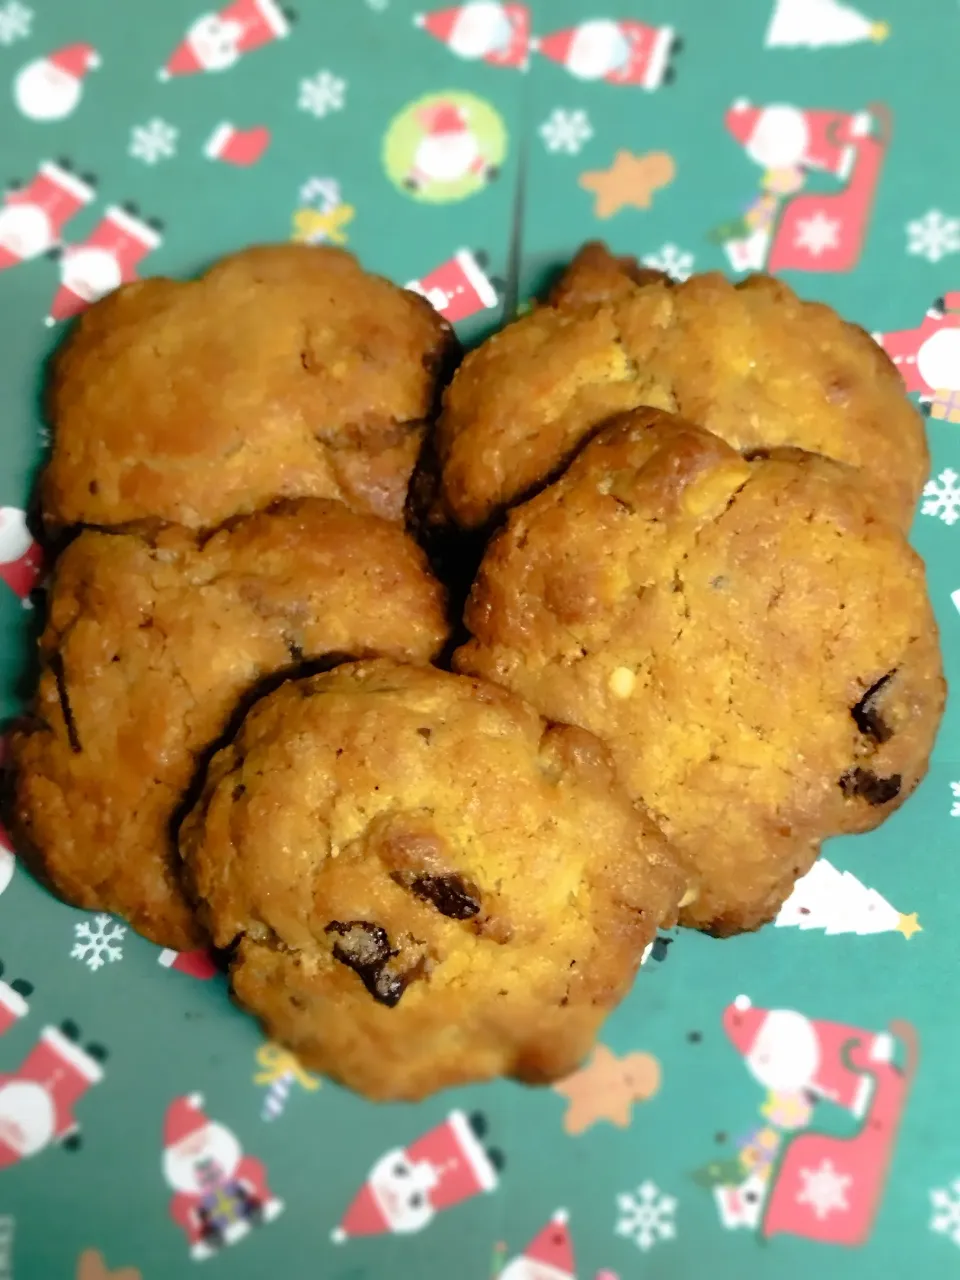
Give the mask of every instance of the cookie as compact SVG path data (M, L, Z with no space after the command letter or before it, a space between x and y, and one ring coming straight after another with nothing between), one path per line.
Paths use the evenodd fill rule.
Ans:
M464 619L473 638L453 656L456 669L495 680L530 700L545 716L589 729L609 743L631 795L644 801L685 860L700 893L682 912L681 921L723 936L758 926L773 917L796 879L810 867L825 836L872 829L905 800L923 775L943 708L944 690L936 626L926 593L923 564L853 470L816 454L776 449L746 460L722 440L674 416L641 409L600 430L557 482L512 513L485 555Z
M352 664L284 686L252 708L233 743L213 757L202 798L181 829L180 852L215 943L233 947L232 982L238 1000L306 1064L375 1099L416 1099L446 1087L508 1075L533 1083L568 1074L589 1050L602 1019L627 990L644 949L659 925L672 923L682 886L664 839L621 789L605 747L581 729L546 724L525 702L495 686L435 670L380 661Z
M694 276L682 285L591 245L582 250L550 294L551 305L535 308L467 355L445 393L434 441L437 477L430 493L429 519L436 525L473 529L491 523L554 477L595 429L614 414L644 405L678 413L716 434L742 452L785 446L821 453L857 468L901 526L907 528L930 465L922 419L908 400L898 371L873 339L823 304L802 301L784 283L759 275L734 285L717 273Z
M53 452L40 484L44 518L49 529L80 524L115 527L162 520L206 530L239 513L249 513L278 498L314 496L340 499L357 511L399 520L440 377L455 345L451 329L424 299L362 270L352 255L332 247L289 244L248 249L224 259L193 283L155 277L123 286L87 310L55 360L47 401L54 432Z
M340 653L355 656L383 654L426 663L443 644L446 633L442 591L426 572L421 551L392 523L350 512L342 503L305 498L236 522L205 541L172 526L155 538L85 531L69 546L54 570L47 624L40 643L42 668L33 719L12 736L12 821L17 839L58 893L80 907L117 913L156 943L184 950L204 941L180 887L176 849L169 831L202 756L226 727L240 700L271 675L298 662Z

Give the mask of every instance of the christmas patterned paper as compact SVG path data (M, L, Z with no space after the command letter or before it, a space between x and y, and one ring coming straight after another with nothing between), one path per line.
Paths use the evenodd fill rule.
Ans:
M681 279L698 270L778 271L804 296L829 301L883 344L927 418L933 465L911 534L926 562L951 684L960 680L960 170L955 162L960 5L954 0L617 0L475 0L448 6L426 0L172 1L150 6L105 0L0 0L0 386L0 675L5 716L21 708L46 567L28 526L32 482L49 436L37 399L44 363L72 317L121 283L157 273L187 276L253 240L347 245L371 268L423 294L473 344L522 307L583 240L600 237ZM674 931L652 945L632 992L579 1072L542 1091L504 1083L455 1091L415 1106L371 1106L308 1071L232 1007L210 956L158 949L109 916L60 906L25 871L0 830L0 1280L172 1280L210 1273L236 1280L634 1280L873 1279L905 1273L944 1278L960 1270L960 1116L954 1102L960 1043L954 987L960 967L960 710L952 697L927 780L903 810L876 834L834 841L762 934L721 942Z

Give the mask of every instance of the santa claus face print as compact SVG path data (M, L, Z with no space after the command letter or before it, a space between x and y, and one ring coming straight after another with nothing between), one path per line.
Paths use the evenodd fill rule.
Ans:
M194 1194L201 1193L220 1184L236 1170L242 1155L241 1145L234 1135L222 1125L210 1123L163 1151L163 1173L170 1186L179 1191Z
M206 70L212 71L226 69L239 59L240 53L239 43L242 31L237 23L223 19L214 13L200 17L187 32L187 41L198 63Z
M480 57L507 47L510 42L512 30L510 21L501 4L493 0L475 0L463 7L450 35L449 46L452 52L458 56L468 59Z
M804 113L790 105L772 105L764 110L746 146L748 157L756 163L770 170L786 170L798 165L805 155L810 137Z
M599 79L624 66L630 58L630 46L617 22L606 20L587 21L577 28L571 44L566 63L567 68L574 76L587 80Z
M48 1145L54 1136L55 1114L53 1098L50 1091L37 1082L13 1080L0 1087L0 1142L22 1158L34 1155Z
M19 260L26 260L40 255L50 247L52 233L50 221L45 211L39 205L10 203L0 208L0 246Z
M77 75L69 74L46 59L41 59L23 68L16 78L14 89L15 97L20 110L34 120L48 120L59 119L69 114L77 106L82 90L81 81Z
M917 355L917 365L919 373L928 386L936 390L960 390L960 327L942 329L924 342Z
M747 1066L758 1082L777 1092L796 1092L807 1086L815 1077L820 1058L818 1041L812 1024L804 1015L792 1010L773 1010L765 1018L746 1058Z
M459 200L483 190L498 174L507 151L507 135L502 119L488 102L458 90L426 96L410 104L391 121L383 142L383 161L388 177L406 195L423 202L444 203Z
M383 1156L373 1168L369 1177L369 1185L389 1225L390 1231L401 1233L415 1232L423 1228L435 1213L427 1194L435 1179L429 1165L412 1163L401 1149Z

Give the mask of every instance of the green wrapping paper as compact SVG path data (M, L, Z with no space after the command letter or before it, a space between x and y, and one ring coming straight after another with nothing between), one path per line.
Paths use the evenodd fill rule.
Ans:
M927 414L933 469L911 535L926 561L950 682L960 663L960 176L956 160L958 5L887 0L748 0L722 5L693 0L480 2L417 12L417 0L301 0L295 15L271 0L240 0L204 15L201 0L134 3L0 0L0 230L0 672L5 715L22 707L43 567L23 517L48 439L38 400L44 362L71 317L122 281L156 273L187 276L249 242L290 239L346 245L371 269L422 290L472 344L516 312L584 239L600 238L682 278L694 270L771 271L875 333ZM373 1106L310 1074L234 1009L206 956L165 953L112 919L59 905L20 866L5 840L0 862L0 1280L165 1280L209 1272L242 1280L274 1274L313 1280L622 1280L684 1277L870 1280L879 1275L949 1276L960 1264L960 1117L952 1104L960 1034L952 993L960 956L953 911L960 896L960 720L951 700L926 782L901 811L873 835L832 841L771 928L726 942L681 933L660 937L584 1070L549 1090L503 1083L451 1092L418 1105Z

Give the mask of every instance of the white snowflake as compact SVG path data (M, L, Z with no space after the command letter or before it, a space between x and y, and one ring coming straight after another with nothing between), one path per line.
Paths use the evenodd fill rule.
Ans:
M847 1191L853 1180L852 1175L839 1172L829 1158L824 1158L816 1168L812 1169L801 1168L799 1172L804 1185L797 1195L797 1203L809 1205L818 1221L822 1221L834 1212L848 1211L850 1207L846 1197Z
M120 944L126 933L126 928L116 923L110 915L98 914L88 921L81 922L73 926L76 940L71 951L71 957L84 962L91 971L96 971L108 962L115 962L122 959L123 953Z
M930 263L935 263L948 254L960 252L960 218L949 216L937 209L932 209L921 217L907 223L908 254L926 258Z
M938 475L936 479L926 483L923 492L924 501L921 507L921 514L938 518L950 527L960 518L960 487L957 483L960 477L952 468L947 468Z
M593 137L593 130L586 112L580 109L568 110L557 108L552 111L548 119L540 126L539 131L548 151L553 153L562 152L572 155L578 154L585 143Z
M674 1239L677 1233L674 1218L677 1202L674 1197L662 1193L652 1181L646 1179L637 1189L635 1193L622 1193L615 1197L619 1215L615 1228L615 1233L632 1239L644 1253L659 1242Z
M950 816L960 818L960 781L949 783L951 789L953 798Z
M678 282L686 281L692 273L695 261L693 253L682 250L673 243L665 243L660 249L643 257L643 264L651 268L662 271Z
M339 111L345 106L346 81L327 70L320 70L314 76L300 79L298 105L301 110L320 118L332 111Z
M148 165L152 165L162 160L172 158L176 153L176 145L180 130L161 118L155 117L144 124L132 127L128 149L130 156Z
M0 5L0 45L8 46L21 39L27 38L30 34L34 15L34 11L17 0L9 0L4 4Z
M314 177L308 179L300 188L299 196L301 204L317 207L321 212L329 212L341 203L341 189L337 180L330 177Z
M828 217L819 209L812 217L798 221L795 246L807 249L813 257L819 257L825 250L838 247L839 242L840 220Z
M948 1236L956 1245L960 1246L960 1178L953 1181L948 1188L934 1188L929 1192L933 1210L929 1226L933 1232Z

